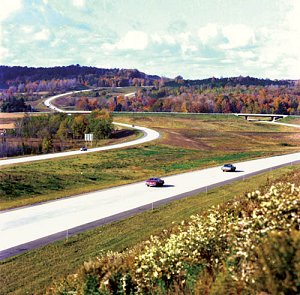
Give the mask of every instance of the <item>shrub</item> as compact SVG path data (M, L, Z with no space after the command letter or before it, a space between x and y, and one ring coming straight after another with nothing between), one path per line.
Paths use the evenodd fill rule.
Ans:
M63 294L67 290L71 291L76 290L76 294L226 294L257 294L261 292L266 292L272 294L299 294L300 282L299 276L300 270L300 188L290 183L280 183L270 187L268 191L264 194L259 191L252 192L243 197L237 198L225 205L211 208L206 214L192 216L188 222L183 221L179 226L170 232L166 231L160 236L151 236L149 240L123 253L108 253L97 260L86 263L78 273L75 280L73 275L69 280L61 282L59 287L52 289L54 294ZM85 293L88 291L99 293Z

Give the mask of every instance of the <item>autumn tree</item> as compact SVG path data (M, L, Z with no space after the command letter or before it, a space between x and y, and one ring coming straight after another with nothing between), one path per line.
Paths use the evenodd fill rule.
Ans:
M56 137L61 141L63 141L67 139L68 138L69 130L67 121L66 119L62 121L61 120L59 128L56 134Z
M80 139L84 138L84 135L87 128L88 122L88 121L85 115L78 115L76 116L75 116L72 122L71 127L74 138L80 138Z
M111 113L105 110L94 110L96 111L92 111L88 118L90 132L94 134L94 139L97 140L105 138L108 138L111 134L113 130L112 120L112 116Z

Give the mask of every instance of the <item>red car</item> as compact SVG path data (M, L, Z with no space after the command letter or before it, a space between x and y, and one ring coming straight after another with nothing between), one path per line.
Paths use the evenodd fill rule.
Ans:
M234 172L236 171L236 167L234 165L230 164L224 164L221 168L223 172Z
M150 185L151 187L156 186L163 186L164 184L164 180L163 180L159 178L148 178L150 179L146 180L146 184L149 188Z

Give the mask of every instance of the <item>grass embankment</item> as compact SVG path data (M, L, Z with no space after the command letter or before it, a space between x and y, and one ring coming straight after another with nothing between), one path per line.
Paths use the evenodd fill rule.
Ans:
M122 221L100 227L69 238L68 240L60 241L0 262L0 271L1 275L0 294L44 294L46 287L54 280L60 277L73 273L83 262L100 255L110 250L119 252L131 247L144 240L148 239L150 235L159 234L162 230L170 228L184 220L188 219L191 215L203 212L213 205L216 205L229 200L236 196L258 189L262 186L278 181L289 181L300 185L300 165L286 167L276 170L212 190L206 194L204 193L176 201L152 211L145 212Z
M213 115L176 115L162 114L153 115L141 114L123 115L116 115L113 120L137 125L151 127L161 132L161 137L158 141L133 148L89 154L34 163L3 167L0 172L0 210L64 197L90 191L142 180L151 176L162 176L219 165L225 162L234 162L266 156L299 151L300 138L295 135L294 129L283 126L276 126L250 123L242 119L226 115L221 116Z
M279 120L278 122L283 123L295 124L299 124L300 126L300 115L298 116L289 116L285 118Z
M165 230L158 236L152 236L146 241L126 251L120 252L110 252L83 264L81 268L73 275L62 281L56 283L51 290L50 294L65 294L76 291L76 294L151 294L220 294L220 290L225 294L256 294L265 292L269 294L300 294L299 280L300 240L299 222L300 214L300 186L284 182L279 182L269 187L263 192L256 190L244 196L235 198L231 201L210 209L200 215L196 214L169 230Z
M243 196L236 197L230 201L211 208L201 214L196 214L171 229L162 231L160 235L152 236L146 241L138 244L134 247L122 252L109 252L83 264L76 273L53 285L49 294L66 294L70 293L83 294L209 294L228 294L300 294L300 274L299 270L300 252L300 233L299 229L300 207L300 186L281 181L261 190L255 190Z

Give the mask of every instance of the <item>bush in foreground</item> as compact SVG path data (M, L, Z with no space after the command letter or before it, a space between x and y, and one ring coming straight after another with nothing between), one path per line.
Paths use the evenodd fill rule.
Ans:
M255 191L221 206L209 210L206 214L193 216L188 221L169 231L165 231L159 236L153 236L147 241L133 248L122 253L108 253L92 261L88 262L75 274L57 283L49 290L49 294L228 294L256 294L263 292L270 294L300 294L300 188L290 183L279 183L270 187L267 193L263 194L259 191Z

